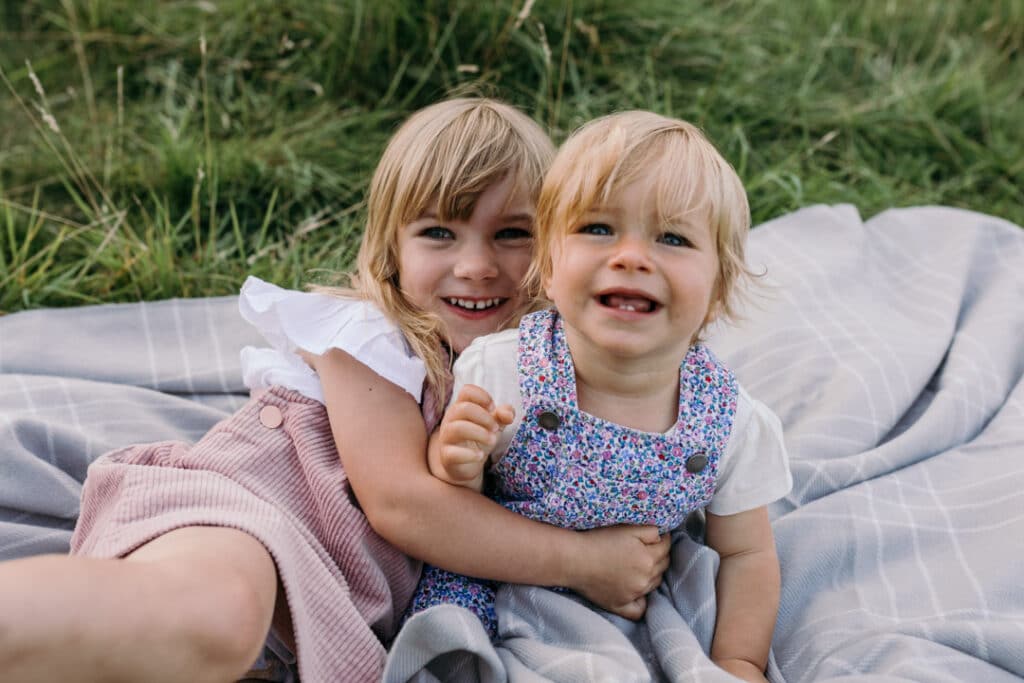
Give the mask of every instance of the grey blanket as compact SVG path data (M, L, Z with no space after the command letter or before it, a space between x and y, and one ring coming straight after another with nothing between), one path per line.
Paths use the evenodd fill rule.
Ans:
M785 428L795 482L791 495L771 507L783 576L782 596L768 676L774 681L1018 681L1024 672L1024 230L996 218L944 207L891 210L863 222L854 208L815 206L757 227L750 240L750 263L767 271L738 324L714 330L709 344L733 368L746 388L778 413ZM232 297L25 312L0 319L0 558L66 550L86 467L99 453L131 442L196 437L244 401L236 351L259 338L240 321ZM577 598L534 587L508 586L499 591L500 645L492 646L472 615L456 608L435 608L411 620L392 646L386 680L527 681L733 681L707 658L714 625L716 554L678 531L666 580L651 598L646 620L635 624L597 612Z

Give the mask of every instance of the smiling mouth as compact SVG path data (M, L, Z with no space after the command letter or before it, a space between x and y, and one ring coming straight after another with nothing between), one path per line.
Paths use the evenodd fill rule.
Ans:
M618 310L631 312L650 313L658 309L660 305L654 300L641 296L621 294L605 294L599 296L598 299L601 305Z
M469 299L449 297L444 299L445 302L452 306L469 311L481 311L499 307L509 299L505 298Z

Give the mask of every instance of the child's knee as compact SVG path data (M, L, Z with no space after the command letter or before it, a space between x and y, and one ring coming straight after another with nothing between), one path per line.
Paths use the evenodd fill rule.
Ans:
M214 671L221 671L236 677L247 670L260 653L271 624L277 592L276 570L269 552L254 538L238 530L208 527L183 529L167 534L131 556L135 561L151 562L166 586L164 605L168 621L177 623L188 658Z

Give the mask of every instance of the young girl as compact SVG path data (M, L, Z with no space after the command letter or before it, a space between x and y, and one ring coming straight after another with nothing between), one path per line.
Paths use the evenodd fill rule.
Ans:
M552 145L535 123L511 107L487 99L459 99L430 106L410 118L392 138L376 170L369 193L368 219L351 291L294 293L251 278L242 289L240 310L263 334L273 348L243 351L243 366L253 399L194 445L162 443L127 448L102 457L89 469L71 556L42 556L0 564L0 668L6 680L224 681L239 678L257 662L260 680L367 681L379 679L388 642L415 586L421 565L406 554L458 571L506 581L567 584L609 608L637 619L667 563L668 544L652 526L624 526L607 533L575 533L527 520L467 489L451 486L431 476L424 457L427 436L448 396L447 353L458 353L474 338L515 322L524 305L520 284L531 259L534 202Z
M537 212L537 255L530 279L554 303L554 308L525 316L518 328L476 340L455 364L457 398L430 442L430 470L448 482L479 489L487 469L498 501L525 516L566 527L586 529L625 522L655 524L664 532L680 526L689 512L707 507L706 541L722 557L717 583L718 617L711 656L720 666L748 680L762 681L779 599L779 570L766 504L784 495L792 486L778 418L739 387L732 373L698 340L706 325L717 317L732 314L734 285L744 269L744 244L750 221L745 194L736 173L693 125L647 112L626 112L598 119L581 128L561 148L543 184ZM451 601L476 611L494 637L493 587L428 567L415 596L412 611Z

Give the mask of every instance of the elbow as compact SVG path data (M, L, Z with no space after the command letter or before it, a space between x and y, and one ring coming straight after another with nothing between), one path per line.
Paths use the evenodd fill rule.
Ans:
M417 503L418 496L412 491L403 490L392 487L386 491L359 501L364 514L374 532L401 551L407 552L409 548L410 536L414 535L416 521L422 517L422 509Z

